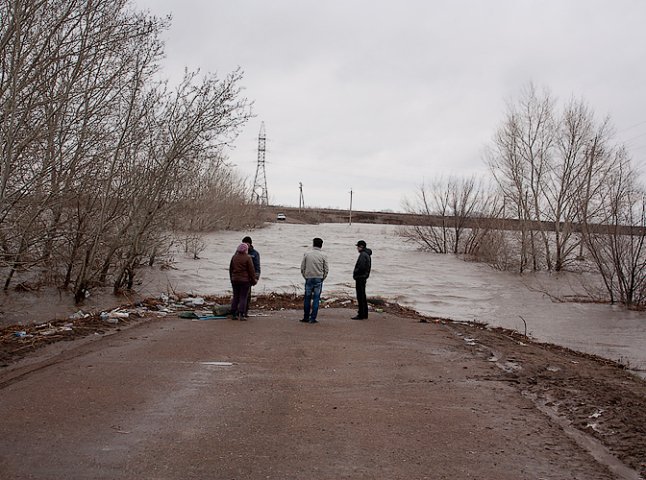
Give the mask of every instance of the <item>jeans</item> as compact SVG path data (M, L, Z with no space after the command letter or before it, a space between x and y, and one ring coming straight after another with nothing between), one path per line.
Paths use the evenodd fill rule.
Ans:
M308 278L305 283L304 306L304 320L316 320L319 307L320 297L322 290L323 281L322 278Z
M368 317L368 306L366 292L366 279L356 279L356 292L358 307L358 317L365 319L369 318Z

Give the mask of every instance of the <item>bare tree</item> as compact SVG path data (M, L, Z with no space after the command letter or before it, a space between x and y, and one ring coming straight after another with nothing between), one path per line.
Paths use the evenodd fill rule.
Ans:
M488 159L488 163L505 199L517 213L521 231L520 266L521 273L530 260L533 269L538 269L543 262L547 262L547 268L552 269L549 238L544 223L546 206L545 187L550 175L553 171L555 136L554 103L548 92L539 93L531 83L525 90L516 104L509 103L506 120L495 136L494 147ZM542 240L542 249L538 247L536 235Z
M646 305L646 195L643 189L636 186L634 182L634 173L626 159L625 152L621 150L616 153L621 158L602 197L602 208L598 210L602 224L583 224L584 236L587 247L600 273L612 302L618 301L630 307L642 306Z
M216 163L222 202L237 198L243 183L226 176L230 169L222 160L223 147L230 143L250 114L250 103L239 94L240 70L222 78L188 72L176 89L154 80L163 51L160 35L169 22L134 10L128 0L0 0L0 215L0 265L6 268L5 289L9 288L15 272L43 266L66 288L71 287L80 301L88 288L112 278L115 290L132 286L137 266L145 255L151 260L163 246L173 222L210 165Z
M469 253L476 241L474 236L477 232L477 224L472 220L476 213L482 215L487 206L487 202L482 185L473 177L465 179L451 177L446 180L439 178L428 187L422 184L419 188L416 201L406 201L405 208L408 212L419 215L425 219L425 224L400 229L400 234L424 248L437 253Z
M523 93L518 101L509 105L506 121L496 134L488 159L488 163L506 201L513 206L520 224L520 272L530 265L533 269L562 270L583 254L578 225L592 220L599 205L599 194L604 190L616 163L616 158L611 155L609 119L597 124L592 110L581 100L572 100L559 112L548 92L538 93L531 84Z

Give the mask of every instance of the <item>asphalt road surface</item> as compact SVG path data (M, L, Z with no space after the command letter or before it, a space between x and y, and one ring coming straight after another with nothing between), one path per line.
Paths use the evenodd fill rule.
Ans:
M374 315L367 321L350 321L353 310L327 309L320 312L318 325L302 324L299 311L272 312L243 322L228 320L191 320L175 318L148 321L107 336L71 342L45 349L34 357L0 371L0 479L11 479L534 479L618 479L564 433L563 429L499 376L499 367L476 355L446 326L386 314Z

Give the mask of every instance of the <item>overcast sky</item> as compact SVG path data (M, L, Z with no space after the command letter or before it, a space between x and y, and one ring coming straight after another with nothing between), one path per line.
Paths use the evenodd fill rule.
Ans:
M266 171L270 204L298 206L300 181L307 206L348 208L352 189L354 210L401 210L404 197L413 198L416 188L440 175L487 175L483 152L504 117L506 103L531 82L541 88L548 88L561 104L573 97L585 99L600 118L609 114L617 131L616 140L627 145L636 165L646 165L646 20L646 1L640 0L260 0L135 0L134 4L159 16L172 13L172 26L165 36L167 57L163 65L167 77L177 80L184 68L227 74L239 66L244 72L244 95L254 102L254 115L238 138L228 156L251 185L256 171L258 134L263 121L267 136Z

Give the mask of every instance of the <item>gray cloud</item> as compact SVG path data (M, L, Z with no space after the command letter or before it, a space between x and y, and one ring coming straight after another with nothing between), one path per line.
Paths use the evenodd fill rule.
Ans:
M585 99L600 117L610 114L617 128L617 140L626 141L637 164L646 154L646 123L644 86L646 78L646 34L643 27L646 5L642 0L548 0L366 1L315 1L307 0L257 1L137 0L133 3L158 15L173 13L173 25L167 35L166 74L175 79L185 67L225 73L239 66L245 71L245 94L255 102L255 118L245 127L229 156L245 175L254 177L257 136L261 120L265 122L268 136L267 172L270 200L282 204L298 204L298 182L303 182L306 200L309 205L347 207L350 187L355 191L356 209L399 209L403 196L411 196L423 180L442 174L466 175L486 171L481 154L504 116L505 104L530 82L549 88L562 102L573 96Z

